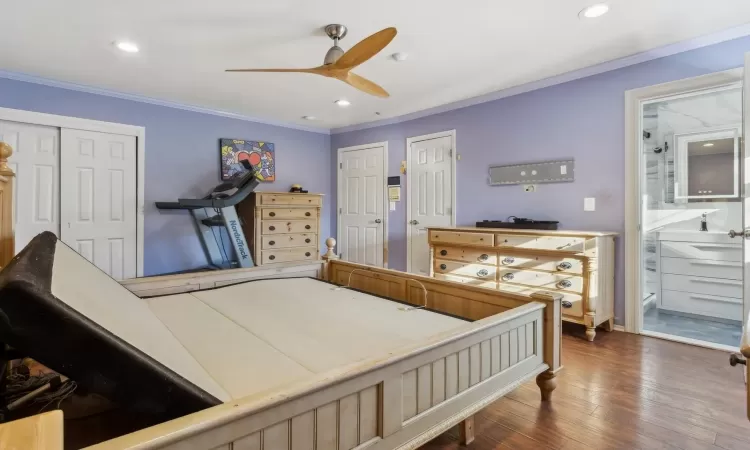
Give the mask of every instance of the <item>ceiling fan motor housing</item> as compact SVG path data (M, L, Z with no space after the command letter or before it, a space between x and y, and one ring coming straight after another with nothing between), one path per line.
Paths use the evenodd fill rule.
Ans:
M329 49L325 56L323 64L328 65L335 63L344 53L343 49L336 45L335 45Z

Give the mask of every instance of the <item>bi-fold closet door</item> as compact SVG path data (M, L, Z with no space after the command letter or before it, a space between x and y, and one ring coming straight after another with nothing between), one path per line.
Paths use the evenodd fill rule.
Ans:
M64 242L117 280L136 277L137 188L136 183L136 137L5 121L0 121L0 139L13 147L14 153L10 159L10 165L16 173L14 208L16 243L16 251L20 250L37 234L43 231L52 231Z

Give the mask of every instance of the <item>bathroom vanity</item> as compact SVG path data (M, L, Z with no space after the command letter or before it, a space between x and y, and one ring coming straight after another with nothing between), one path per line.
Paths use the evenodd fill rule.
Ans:
M660 284L656 304L660 310L680 312L727 320L738 321L742 320L742 298L743 294L742 273L742 244L740 239L731 239L726 232L714 231L666 230L657 233L657 271Z

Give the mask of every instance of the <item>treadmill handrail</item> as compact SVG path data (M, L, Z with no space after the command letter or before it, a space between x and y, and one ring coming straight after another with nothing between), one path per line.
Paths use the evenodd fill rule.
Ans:
M259 182L256 178L241 187L234 193L227 197L221 198L193 199L178 199L178 203L182 206L189 208L203 207L208 208L223 208L233 206L237 204L243 200L258 186Z

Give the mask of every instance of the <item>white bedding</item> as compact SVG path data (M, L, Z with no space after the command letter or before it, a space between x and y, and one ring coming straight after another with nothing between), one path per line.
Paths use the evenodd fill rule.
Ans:
M462 320L423 310L402 311L405 305L307 278L254 281L210 290L143 299L137 297L59 241L55 253L55 267L65 268L53 272L52 292L57 298L214 396L225 402L296 381L331 369L390 352L402 346L466 324Z

